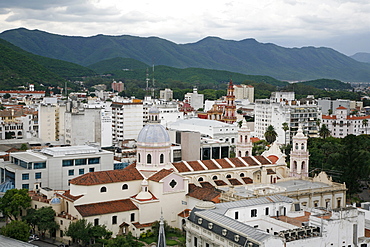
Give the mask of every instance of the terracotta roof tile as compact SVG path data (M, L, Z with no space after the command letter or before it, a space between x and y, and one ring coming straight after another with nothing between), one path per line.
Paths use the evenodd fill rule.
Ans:
M228 179L231 184L234 185L242 185L242 183L238 180L235 178L230 178Z
M266 158L269 159L273 164L277 163L275 162L278 161L279 158L275 155L271 155Z
M235 166L236 167L246 167L246 166L240 159L236 158L229 158L229 159Z
M153 181L158 182L162 179L169 175L170 174L174 172L172 171L173 170L163 169L159 171L148 178L148 180L149 180Z
M191 210L189 209L185 209L185 210L179 213L178 216L185 218L189 217Z
M259 164L254 160L250 157L240 157L250 166L258 166Z
M200 185L204 188L214 188L214 187L210 182L204 181L199 183L202 184Z
M219 197L222 194L214 189L209 188L205 188L199 187L193 184L189 184L189 191L188 196L193 197L200 200L208 201L212 201L216 203L220 202L219 201Z
M84 196L83 195L75 196L74 196L70 194L70 190L65 191L63 194L59 194L60 196L70 201L75 201L80 198Z
M251 137L250 139L252 143L254 143L260 141L260 139L256 137Z
M228 184L222 180L214 180L215 184L218 186L223 186Z
M178 172L182 173L180 172L190 172L190 169L186 166L184 162L176 162L178 163L173 163L173 165L178 171Z
M215 159L214 161L219 164L222 168L232 168L232 166L224 159Z
M75 206L76 210L82 215L80 216L87 217L96 215L107 214L136 210L138 210L137 206L129 199L123 199L125 200L121 200L104 202L88 204Z
M137 229L148 227L150 227L155 223L153 222L149 223L145 223L141 224L138 222L136 222L132 224L136 227L134 228L138 228Z
M245 184L252 184L253 183L253 179L252 179L248 177L243 177L242 180L243 180Z
M187 163L189 164L194 171L198 171L205 170L199 163L198 161L188 161Z
M335 109L348 109L346 107L342 106L339 107Z
M220 168L216 165L215 164L212 160L202 160L202 163L210 170L214 169L218 169Z
M256 158L262 165L271 164L271 162L263 156L254 156L254 158Z
M80 185L88 185L86 186L92 185L112 183L128 181L140 180L144 179L143 177L135 167L134 165L132 165L120 170L101 171L88 173L87 173L71 180L70 182L71 184Z
M334 115L322 115L322 119L336 119L336 116Z

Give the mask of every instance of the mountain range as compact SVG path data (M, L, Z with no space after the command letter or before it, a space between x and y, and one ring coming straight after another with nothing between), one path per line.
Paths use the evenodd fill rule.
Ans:
M105 60L118 57L132 58L147 64L164 65L179 68L201 68L223 70L251 75L264 75L273 77L280 80L310 80L324 78L346 81L370 81L370 64L358 61L330 48L321 47L285 48L269 43L260 43L253 39L245 39L240 41L226 40L216 37L208 37L194 43L178 44L156 37L145 38L125 35L119 36L98 35L90 37L66 36L53 34L42 31L20 28L1 32L0 37L5 40L25 50L34 54L75 63L86 66Z

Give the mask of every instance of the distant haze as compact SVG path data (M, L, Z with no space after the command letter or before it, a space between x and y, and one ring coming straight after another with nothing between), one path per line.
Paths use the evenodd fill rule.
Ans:
M364 0L313 0L309 1L295 0L268 0L250 1L234 0L226 1L214 0L198 1L190 0L186 1L144 0L131 1L105 0L67 0L61 1L39 0L26 1L22 0L0 0L0 32L21 27L36 29L58 34L80 36L91 36L99 34L114 35L121 35L125 34L144 37L156 36L170 40L176 43L192 43L209 36L216 36L224 39L237 40L253 38L263 43L272 43L285 47L301 47L305 46L326 47L332 48L347 55L352 55L358 52L370 52L370 1Z

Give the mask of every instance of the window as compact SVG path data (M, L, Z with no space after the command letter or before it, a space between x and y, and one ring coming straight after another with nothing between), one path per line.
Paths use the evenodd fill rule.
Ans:
M198 247L197 237L194 237L194 246L197 247Z
M84 173L84 169L82 168L83 169L79 169L79 175L83 175Z
M87 163L87 159L76 159L74 160L75 164L76 165L86 165Z
M227 178L231 178L231 175L229 174L225 177Z
M161 164L164 163L164 155L162 153L160 156L160 162Z
M152 160L151 157L152 159L151 154L148 154L147 157L147 163L150 164L151 164Z
M36 174L35 172L35 179L41 179L41 172L37 172Z
M203 177L199 177L198 180L200 182L204 181Z
M246 174L242 173L241 172L240 177L245 177L245 175Z
M60 237L63 237L63 230L60 230Z
M123 184L122 186L122 190L127 190L128 189L128 185L127 184Z
M22 189L27 189L28 191L29 187L29 184L22 184Z
M73 166L73 160L63 160L62 163L63 168L64 167L69 166Z
M269 215L269 208L267 206L265 209L265 215Z
M213 176L212 179L213 180L217 180L219 178L217 176Z
M89 172L94 172L95 168L89 168Z
M135 213L131 213L130 218L131 222L135 221Z
M112 222L113 226L115 224L117 224L117 216L112 216Z
M141 162L141 156L139 152L138 157L138 162Z
M251 212L251 217L257 217L257 209L252 209Z
M234 219L239 219L239 212L237 210L234 214Z
M74 174L74 170L68 170L68 174L69 176L73 176Z
M100 158L98 157L96 158L89 158L88 160L88 164L99 164L100 162Z
M95 219L94 220L94 226L98 226L99 224L99 219L97 218Z
M29 174L28 173L26 174L22 174L22 180L29 180Z
M41 162L37 163L34 163L34 169L42 169L46 168L46 162Z
M107 188L105 187L101 187L100 192L102 193L107 192Z

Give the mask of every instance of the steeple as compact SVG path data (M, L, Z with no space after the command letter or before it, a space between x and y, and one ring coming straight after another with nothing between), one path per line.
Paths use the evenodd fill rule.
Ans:
M290 156L290 176L297 177L308 177L309 159L309 153L307 149L307 137L303 134L302 127L300 124L297 133L293 138L293 145L292 150Z
M158 238L157 247L166 247L166 241L165 234L164 223L163 212L161 211L160 225L159 228L159 234Z
M223 114L223 120L224 122L232 124L233 123L236 121L236 108L235 101L234 88L232 80L231 79L228 86L226 98L227 104L225 107Z
M242 125L238 130L238 137L236 145L236 157L240 157L251 156L252 154L252 150L253 146L251 141L250 138L250 130L247 125L247 123L245 119L243 119Z

